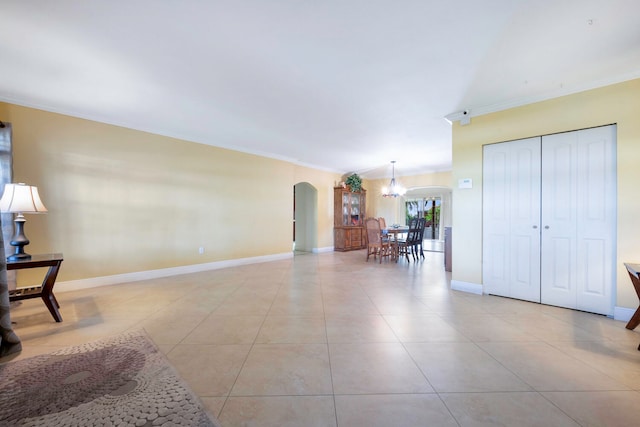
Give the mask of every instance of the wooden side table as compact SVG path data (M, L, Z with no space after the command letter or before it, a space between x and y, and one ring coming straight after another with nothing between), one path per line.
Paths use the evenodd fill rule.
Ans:
M10 292L10 301L14 301L41 297L56 322L62 322L62 318L59 312L59 304L53 293L53 289L63 258L62 254L58 253L32 255L31 259L12 261L7 261L7 270L14 270L44 267L49 267L41 286L19 288Z

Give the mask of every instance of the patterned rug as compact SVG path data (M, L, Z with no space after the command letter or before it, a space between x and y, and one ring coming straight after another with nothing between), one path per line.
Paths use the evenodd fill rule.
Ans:
M206 413L200 402L153 343L143 331L136 331L111 338L64 349L51 353L0 365L0 426L86 426L119 425L148 427L155 426L219 426L218 422Z

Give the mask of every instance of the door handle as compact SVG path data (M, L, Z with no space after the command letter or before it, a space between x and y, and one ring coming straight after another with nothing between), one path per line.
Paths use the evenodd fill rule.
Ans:
M537 229L539 227L537 225L533 225L533 229Z
M547 226L545 226L545 229L549 229L550 228L547 224Z

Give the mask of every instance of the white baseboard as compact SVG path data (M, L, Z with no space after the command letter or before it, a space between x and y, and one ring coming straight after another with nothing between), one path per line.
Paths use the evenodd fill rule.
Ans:
M67 281L56 282L56 291L61 292L78 290L138 281L206 271L238 266L259 263L275 261L292 258L294 253L290 252L286 253L247 258L229 260L198 264L129 273Z
M630 320L634 313L635 313L636 309L633 309L624 307L620 307L616 306L615 308L614 306L614 317L613 315L614 320L617 320L627 322Z
M451 280L451 289L475 294L482 295L483 293L483 286L480 284L455 280Z
M313 248L312 252L315 253L323 253L332 252L334 251L334 247L332 246L328 247L316 248Z

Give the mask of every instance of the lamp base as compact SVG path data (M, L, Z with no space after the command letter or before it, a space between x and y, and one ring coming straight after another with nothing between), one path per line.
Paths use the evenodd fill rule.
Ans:
M21 253L17 253L7 257L7 261L18 261L31 259L31 255L23 252Z
M15 253L6 258L9 261L17 261L31 259L31 255L24 252L24 247L30 243L29 239L25 236L24 231L24 226L25 220L23 214L18 214L14 221L15 225L15 234L10 243L10 245L15 247Z

